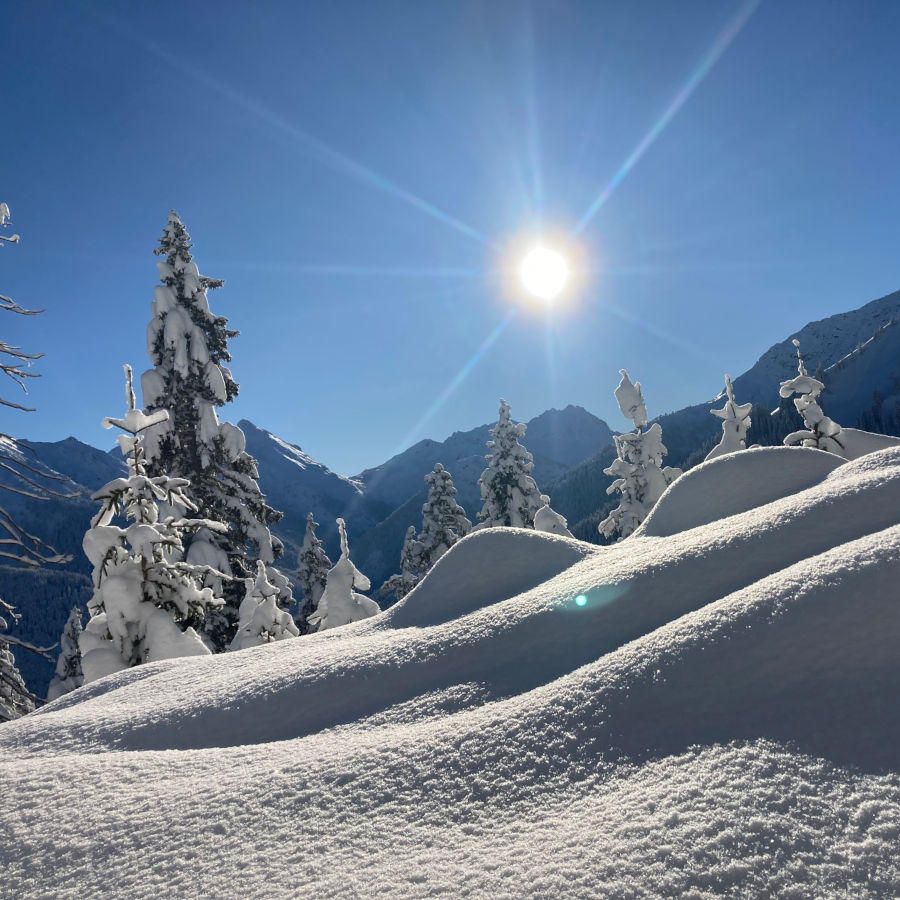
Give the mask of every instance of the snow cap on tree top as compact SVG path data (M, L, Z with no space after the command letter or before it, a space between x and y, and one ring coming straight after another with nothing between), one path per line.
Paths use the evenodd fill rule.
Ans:
M636 428L644 428L647 424L647 412L641 389L640 382L632 383L626 370L620 368L621 380L614 393L621 411L625 417L633 421Z

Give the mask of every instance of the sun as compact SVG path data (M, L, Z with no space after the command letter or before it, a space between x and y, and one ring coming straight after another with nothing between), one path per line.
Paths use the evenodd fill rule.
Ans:
M528 293L550 304L564 291L570 277L570 271L568 263L563 255L552 248L542 245L537 245L530 250L521 261L519 272L522 284Z

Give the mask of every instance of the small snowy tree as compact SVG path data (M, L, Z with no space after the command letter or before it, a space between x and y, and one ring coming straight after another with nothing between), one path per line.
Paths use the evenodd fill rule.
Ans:
M711 414L722 420L722 436L720 442L706 455L705 460L709 460L723 455L741 450L746 448L746 438L751 422L752 403L738 405L735 400L730 376L725 374L725 392L727 396L726 402L722 408L710 410Z
M423 565L427 571L452 546L461 538L468 534L473 524L466 518L465 511L455 500L457 493L450 474L441 463L436 463L432 472L425 476L425 481L428 486L428 497L422 509L423 518L422 529L417 539L422 545Z
M792 401L803 419L807 429L790 433L783 439L786 446L802 446L820 449L840 455L844 454L844 445L840 439L841 427L825 415L818 402L818 398L825 386L821 381L808 375L801 355L799 341L795 338L792 342L797 350L798 364L798 375L791 379L781 383L779 393L782 398L791 398L795 393L799 395Z
M311 511L307 517L304 538L298 554L298 580L302 593L302 599L295 621L301 634L306 634L312 630L308 622L309 618L315 611L325 590L328 571L333 565L316 533L317 525Z
M401 572L392 576L381 586L380 593L393 593L398 600L403 599L418 583L424 575L423 556L423 546L417 538L415 526L411 525L407 530L401 553Z
M7 616L14 622L18 621L19 617L10 605L0 598L0 723L20 717L34 710L40 701L27 688L17 667L10 644L23 644L5 633L10 626ZM23 645L40 653L46 656L45 652Z
M191 253L190 237L176 212L172 212L155 253L162 258L157 264L162 284L156 287L147 337L147 348L153 367L142 375L143 400L147 411L168 410L171 416L147 431L146 447L148 471L151 475L167 474L189 480L187 491L200 516L227 525L225 533L206 531L196 539L203 545L188 555L191 562L214 560L220 564L224 553L232 580L209 586L221 587L224 606L211 612L201 628L217 653L228 647L236 631L244 579L255 575L258 559L267 564L267 577L279 590L278 605L285 610L294 605L289 581L271 565L282 555L282 543L270 533L269 526L279 521L282 514L268 506L259 488L256 461L246 453L244 433L235 425L219 421L215 410L234 399L239 389L225 363L231 359L226 342L239 333L227 328L227 319L211 313L206 293L224 282L201 275Z
M401 554L401 573L391 577L382 587L382 592L393 591L400 600L412 590L447 550L472 529L472 523L465 517L465 511L455 500L457 492L450 473L440 463L436 463L433 470L424 477L429 490L426 502L422 508L422 528L417 537L413 525L408 529Z
M509 405L501 398L498 422L491 430L492 439L486 443L491 452L486 457L488 465L479 478L479 484L483 506L477 517L486 527L503 526L525 528L533 527L534 515L542 505L540 490L530 474L533 468L533 457L518 440L526 433L526 424L511 422Z
M278 607L277 602L280 590L267 580L265 564L260 560L257 564L257 574L255 579L246 579L245 586L246 593L240 607L238 630L230 646L231 651L239 650L299 635L299 631L289 613Z
M338 517L337 522L340 531L341 555L338 561L328 573L325 591L321 598L316 611L310 618L310 625L321 631L341 626L376 615L380 612L379 605L356 590L369 590L371 586L369 579L358 570L350 559L345 521Z
M639 381L633 384L623 368L620 382L614 393L622 413L634 422L635 432L614 436L618 456L604 472L616 479L607 489L607 493L620 492L620 503L599 526L599 532L609 539L618 532L621 540L631 534L646 517L667 487L681 474L681 470L673 467L661 467L662 460L667 451L662 442L662 430L657 422L647 429L647 412Z
M222 604L203 583L209 568L184 562L184 535L202 527L216 532L224 527L217 522L161 515L159 510L196 510L186 493L187 479L147 475L142 433L170 415L164 410L147 415L136 408L130 366L125 366L128 409L124 419L105 418L102 425L123 430L117 442L128 463L128 477L114 479L92 496L102 504L82 542L86 554L93 566L94 593L87 606L91 617L79 640L85 682L149 661L210 652L192 628L178 626L202 618L207 609ZM124 528L112 523L121 515L127 520Z
M549 504L550 500L549 496L543 494L541 498L544 504L535 514L534 525L535 530L559 535L569 537L574 537L567 527L567 519L552 509Z
M79 643L80 636L83 630L81 612L77 606L73 606L66 623L60 641L60 650L56 666L55 674L48 687L48 701L53 700L80 687L84 681Z

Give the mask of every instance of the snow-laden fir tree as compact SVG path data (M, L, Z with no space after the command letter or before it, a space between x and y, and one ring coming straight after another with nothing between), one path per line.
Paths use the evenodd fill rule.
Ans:
M260 560L257 564L257 574L255 579L245 579L245 596L240 606L238 630L230 646L230 650L239 650L299 635L299 631L289 613L280 608L277 604L279 589L270 583L267 577L265 564Z
M382 594L393 593L397 600L401 600L412 591L424 575L423 556L423 546L417 538L415 526L411 525L407 530L402 548L400 564L401 570L399 574L395 574L385 581L380 590Z
M0 723L20 717L34 710L38 700L27 688L17 667L10 645L14 641L5 633L11 624L7 618L15 622L19 617L10 605L0 598Z
M535 481L530 474L533 468L533 457L518 440L526 433L526 424L511 422L509 405L501 398L498 422L491 430L492 439L486 444L491 451L486 457L488 465L479 478L479 484L483 506L477 517L485 527L504 526L524 528L533 528L534 514L542 507L541 493Z
M216 533L225 526L203 519L188 519L171 515L172 510L197 511L187 494L188 480L165 475L149 476L145 460L143 432L169 417L164 409L147 415L135 407L130 367L125 365L128 408L124 419L104 418L103 427L116 427L124 432L117 441L128 463L128 476L112 480L92 496L102 504L83 540L83 548L92 565L94 592L87 609L91 617L79 640L85 683L144 662L190 655L204 655L210 652L187 622L201 619L207 610L223 603L203 582L210 573L208 567L193 565L184 560L184 535L202 527ZM122 516L125 520L124 528L112 523Z
M187 493L202 517L227 525L226 534L205 530L189 543L188 561L220 567L226 558L231 581L209 583L221 594L225 605L211 612L199 627L217 653L227 648L235 634L245 578L255 576L258 559L267 564L267 578L279 589L278 605L285 610L294 604L289 581L271 565L282 554L282 543L270 533L269 526L280 520L281 514L269 506L259 488L256 461L246 453L244 433L235 425L219 421L216 410L237 396L238 387L225 363L231 360L227 344L238 333L227 328L227 319L211 313L206 293L224 282L201 275L192 257L190 238L177 213L172 212L155 253L161 258L157 265L162 283L156 287L147 337L147 348L153 367L142 375L143 400L147 411L168 410L171 416L148 432L145 444L150 475L167 474L191 481Z
M735 400L730 376L725 374L725 386L726 402L722 408L710 410L711 414L722 420L722 436L720 442L706 455L705 460L710 460L723 455L741 450L746 448L746 436L751 424L752 403L737 404Z
M632 419L635 429L633 433L614 436L617 456L604 472L616 479L607 489L607 494L620 493L619 505L599 526L599 532L609 539L618 532L621 540L631 534L646 517L667 487L682 473L680 469L660 466L667 451L662 442L662 431L658 422L647 428L647 413L640 382L632 383L624 369L620 371L622 378L614 393L621 411L628 418Z
M425 475L425 481L428 486L428 497L422 509L423 518L421 531L417 539L422 546L422 562L426 571L432 567L443 554L461 538L467 535L472 528L472 523L466 518L465 511L455 499L457 492L450 473L440 463L436 463L432 472Z
M535 530L559 535L569 537L574 537L567 527L567 522L566 518L552 509L549 504L550 500L549 496L543 494L541 498L544 504L535 514L534 525Z
M55 674L48 687L48 702L53 700L80 687L84 682L79 641L83 629L81 613L77 605L72 607L60 639L60 650L57 660Z
M307 516L305 533L298 555L298 583L302 592L299 610L295 618L296 624L301 634L306 634L312 630L308 620L315 611L325 590L328 571L332 568L332 563L316 533L317 525L311 511Z
M472 529L472 523L465 517L465 511L455 500L457 492L450 473L440 463L436 463L433 470L424 477L429 491L422 509L422 529L417 536L413 525L408 528L401 554L401 572L391 577L381 588L381 592L393 592L399 600L407 595L448 549Z
M798 339L791 341L797 350L798 364L798 375L791 379L781 383L779 393L782 398L790 398L795 394L799 394L793 401L806 426L806 430L801 430L790 433L783 439L786 446L802 446L820 449L840 455L844 454L844 445L840 439L841 427L825 415L818 402L818 397L824 389L823 382L808 375L805 367Z
M341 555L334 567L328 572L325 592L320 599L317 610L310 618L310 625L319 631L338 627L379 614L380 609L377 603L357 591L369 590L371 586L369 579L358 570L350 559L345 521L338 517L337 522L340 531Z

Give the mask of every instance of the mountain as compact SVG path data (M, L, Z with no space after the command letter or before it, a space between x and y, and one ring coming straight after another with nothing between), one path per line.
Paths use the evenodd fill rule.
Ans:
M827 385L820 401L823 409L844 427L860 426L900 434L895 410L900 393L900 290L851 311L809 323L799 331L769 348L749 370L733 380L736 400L756 404L749 442L776 443L801 423L791 403L774 418L767 414L779 406L778 385L797 373L797 355L791 340L798 338L808 372L815 373ZM548 487L555 509L568 517L574 534L584 540L597 540L596 523L603 517L597 511L611 503L605 491L612 479L601 471L609 465L610 453L600 452L567 472ZM711 401L658 416L668 453L666 464L677 466L699 462L721 433L720 421L710 414ZM874 404L881 410L880 427L861 420Z
M353 529L368 529L375 525L381 511L386 515L390 510L373 509L364 496L364 485L358 480L339 475L305 453L299 446L287 442L243 418L238 424L245 434L247 452L257 460L260 486L270 504L285 514L273 530L285 544L283 567L287 573L295 568L298 549L304 535L307 513L313 512L320 524L320 534L331 552L337 551L338 533L335 519L340 516L346 518Z
M112 674L0 729L0 867L5 895L16 898L201 896L232 897L896 897L900 891L900 714L900 632L896 587L900 574L900 447L848 462L808 449L762 448L701 464L660 501L643 532L606 549L528 530L491 528L456 543L421 584L387 613L343 628L218 656L167 660ZM727 498L728 519L717 515L716 497Z
M295 567L296 554L304 532L307 512L312 512L320 524L319 535L333 559L339 552L336 518L340 516L347 520L353 559L378 587L396 569L404 534L409 524L421 524L421 507L426 497L424 477L439 461L452 473L460 501L473 522L481 506L478 480L484 468L491 425L456 432L444 441L423 440L380 465L349 478L335 473L296 446L245 419L238 423L246 435L248 452L258 461L260 486L271 505L285 513L273 530L286 546L282 567L290 575ZM582 408L570 405L561 410L548 410L528 422L524 443L535 458L534 475L542 487L613 439L608 425Z

